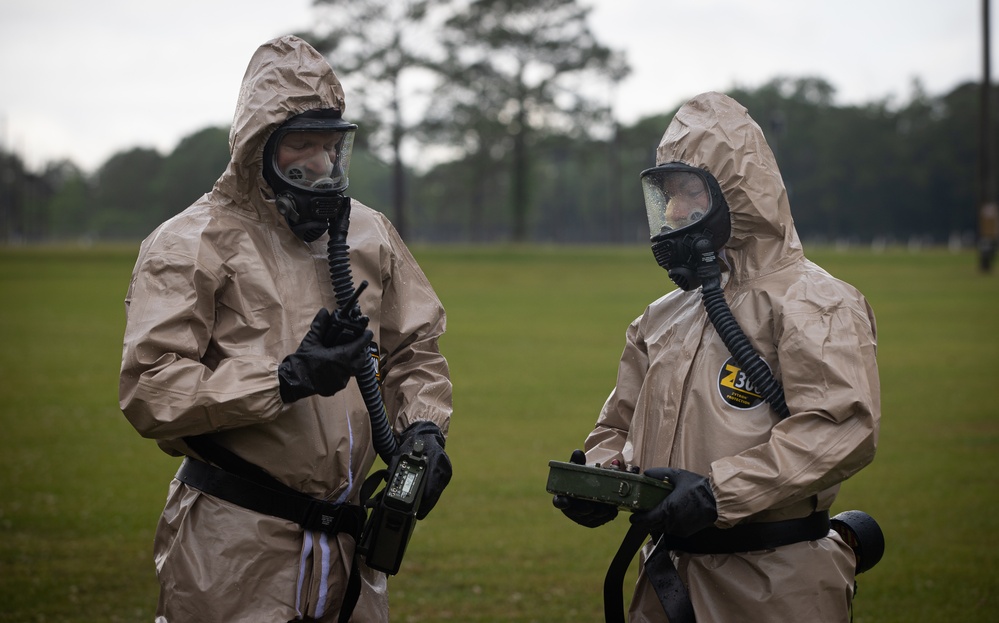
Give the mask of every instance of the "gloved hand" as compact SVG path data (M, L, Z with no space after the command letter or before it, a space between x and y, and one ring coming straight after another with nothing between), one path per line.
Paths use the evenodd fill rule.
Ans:
M712 526L718 517L716 503L708 478L682 469L657 467L645 470L644 475L657 479L668 478L674 487L673 491L656 507L647 511L634 513L630 520L632 524L679 537L687 537L705 528Z
M390 473L394 473L400 455L412 452L415 442L421 439L424 443L424 455L427 461L427 471L424 476L426 480L423 493L417 513L417 519L423 520L436 504L452 476L452 468L450 460L444 450L445 440L443 433L436 423L428 421L417 421L412 424L401 434L399 447L390 467Z
M618 513L618 508L614 505L569 497L556 494L553 498L553 505L561 510L563 514L574 522L585 527L595 528L615 519ZM569 462L579 465L585 465L586 461L585 454L582 450L577 449L572 452Z
M368 348L374 334L368 330L351 342L329 347L323 344L322 337L326 334L332 315L323 307L316 315L307 333L296 352L288 355L278 367L281 398L286 404L311 395L331 396L345 387L351 378L364 370L370 357Z

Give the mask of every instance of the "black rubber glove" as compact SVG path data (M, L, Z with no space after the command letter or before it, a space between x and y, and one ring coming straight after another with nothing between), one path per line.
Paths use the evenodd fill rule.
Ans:
M390 467L390 473L394 473L399 458L402 454L411 453L417 440L422 440L424 444L424 455L427 461L427 468L423 493L417 512L417 519L423 520L437 503L442 493L452 477L452 468L450 460L444 450L445 440L443 433L436 423L428 421L417 421L412 424L401 434L399 447Z
M605 524L615 519L618 513L618 508L614 505L587 500L583 500L556 494L553 498L553 505L561 510L563 514L574 522L585 527L594 528ZM578 449L573 451L568 462L584 466L586 462L585 453Z
M331 316L329 311L323 307L316 315L307 333L296 352L286 357L278 367L281 398L286 404L311 395L331 396L345 387L351 378L364 370L370 357L368 348L373 336L372 332L368 330L351 342L329 347L323 344L322 338L327 332Z
M716 502L708 479L698 474L680 469L658 467L645 470L644 475L660 480L667 477L674 486L673 491L656 507L647 511L634 513L631 517L632 524L679 537L686 537L714 524L718 517Z

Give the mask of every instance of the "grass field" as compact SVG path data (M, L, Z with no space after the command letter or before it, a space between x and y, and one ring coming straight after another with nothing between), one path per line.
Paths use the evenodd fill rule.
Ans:
M456 407L448 447L456 473L438 508L417 528L401 574L391 579L393 622L545 622L600 623L602 576L628 524L622 519L593 531L577 527L552 508L544 489L548 459L563 459L583 442L613 381L627 323L671 285L646 248L433 248L413 249L449 311L449 330L441 345L452 367ZM136 247L0 250L0 622L150 622L158 593L151 558L152 532L177 463L133 431L117 409L117 379L123 323L123 299ZM881 441L876 462L845 484L834 511L861 508L878 517L888 537L887 554L879 566L861 577L855 612L856 623L944 621L991 622L999 620L999 508L999 383L999 277L979 274L972 253L814 250L810 257L868 294L878 316L883 419Z

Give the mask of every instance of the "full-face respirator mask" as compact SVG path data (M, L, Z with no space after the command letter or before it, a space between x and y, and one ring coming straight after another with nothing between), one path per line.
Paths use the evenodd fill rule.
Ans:
M650 230L653 254L660 266L667 270L670 278L683 290L692 290L701 285L707 272L719 271L715 255L729 239L731 231L729 209L716 178L705 170L680 163L669 163L642 171L641 178Z
M268 140L264 150L263 173L265 179L274 191L277 209L298 237L308 242L318 239L345 210L350 200L344 193L348 185L348 173L356 125L343 120L339 111L329 109L304 112L290 119L274 132Z

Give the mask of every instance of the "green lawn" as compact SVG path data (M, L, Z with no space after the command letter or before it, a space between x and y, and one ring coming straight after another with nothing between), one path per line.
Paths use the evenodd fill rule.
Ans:
M490 621L600 623L602 576L628 524L622 519L592 531L574 525L553 508L544 490L548 459L564 460L585 439L612 384L626 324L672 285L646 248L420 247L413 249L449 311L449 330L442 343L455 383L455 412L448 449L455 467L454 480L430 518L418 526L401 573L391 579L393 622ZM157 592L151 557L152 532L177 463L133 431L117 409L117 379L123 323L123 298L137 247L0 248L0 621L151 621ZM999 276L978 274L973 253L815 250L810 257L868 294L878 316L883 418L881 441L876 462L844 486L834 511L860 507L879 518L889 541L883 563L860 578L855 622L999 621L999 517L994 499L999 486L999 410L997 399Z

